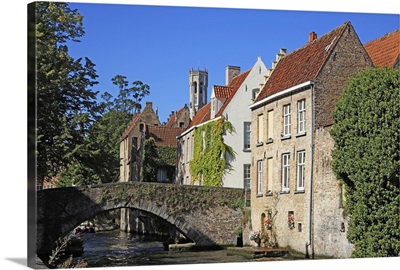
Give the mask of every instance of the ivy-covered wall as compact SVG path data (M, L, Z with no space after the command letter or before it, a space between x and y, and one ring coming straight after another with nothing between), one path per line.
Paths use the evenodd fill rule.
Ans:
M222 118L208 123L198 127L194 130L194 141L193 158L190 162L190 171L194 183L201 182L202 185L206 186L210 186L223 187L222 176L232 169L227 161L227 157L233 160L235 153L231 147L224 143L223 135L227 132L232 133L234 132L234 128L231 123L223 117Z
M176 163L177 147L163 146L157 146L153 138L146 139L143 144L142 159L141 177L141 181L146 182L157 182L157 169L165 169L167 172L167 182L172 182L174 175Z

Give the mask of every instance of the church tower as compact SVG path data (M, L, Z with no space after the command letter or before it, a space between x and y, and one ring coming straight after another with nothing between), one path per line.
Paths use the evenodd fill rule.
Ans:
M189 72L189 77L190 99L190 103L189 107L190 115L190 119L192 119L199 109L207 103L207 98L208 76L208 72L206 69L203 71L199 70L193 70L193 67Z

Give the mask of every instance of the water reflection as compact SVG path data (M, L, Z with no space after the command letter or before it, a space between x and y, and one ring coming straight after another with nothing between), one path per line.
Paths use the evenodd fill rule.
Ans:
M136 261L141 259L146 255L164 252L163 238L131 234L116 230L118 231L106 232L100 232L93 234L83 234L84 246L84 252L82 256L77 258L86 261L89 267L127 266L136 264Z

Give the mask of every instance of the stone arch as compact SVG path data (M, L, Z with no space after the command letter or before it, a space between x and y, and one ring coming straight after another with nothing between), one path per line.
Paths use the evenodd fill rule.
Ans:
M236 239L234 232L242 217L242 212L236 208L228 206L226 199L230 197L230 201L234 201L243 196L243 189L238 189L184 186L167 184L130 182L131 183L119 183L82 187L76 187L44 190L37 193L37 239L36 253L41 254L47 254L51 252L51 248L57 239L66 235L82 222L91 218L102 212L123 208L133 208L151 213L165 220L197 245L206 246L213 246L221 243L232 244ZM187 198L183 204L179 198L175 202L165 203L169 199L168 194L175 194L180 198ZM208 227L211 222L213 227ZM207 197L209 201L205 203ZM197 203L204 204L201 206Z

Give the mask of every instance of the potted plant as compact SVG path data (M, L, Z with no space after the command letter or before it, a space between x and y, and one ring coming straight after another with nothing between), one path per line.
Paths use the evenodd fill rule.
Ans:
M253 240L256 244L259 247L261 243L262 240L266 241L265 240L267 239L267 235L263 232L260 230L258 231L256 231L252 232L251 237L250 235L250 240Z

